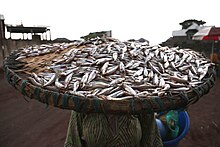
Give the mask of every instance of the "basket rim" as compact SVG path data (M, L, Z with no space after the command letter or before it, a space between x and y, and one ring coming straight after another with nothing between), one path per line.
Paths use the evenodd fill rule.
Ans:
M70 94L44 89L41 87L36 86L24 79L23 79L11 69L8 60L12 60L9 57L4 60L3 67L4 74L8 82L25 96L29 97L31 99L35 99L45 104L64 109L74 110L75 111L85 113L98 113L121 114L138 114L142 112L149 113L159 112L166 111L173 109L184 109L190 105L196 102L204 95L208 93L210 89L214 86L214 82L216 79L216 75L215 71L214 66L209 67L208 74L209 77L203 83L192 89L186 92L181 92L175 95L167 95L162 97L156 96L151 96L144 98L137 98L121 100L110 100L100 99L97 97L92 98L87 98L76 96Z

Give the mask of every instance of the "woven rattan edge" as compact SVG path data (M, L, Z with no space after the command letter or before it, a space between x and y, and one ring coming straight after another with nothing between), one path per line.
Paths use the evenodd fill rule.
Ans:
M78 112L87 113L97 113L120 114L138 114L143 112L148 113L167 111L173 109L183 109L196 102L200 98L204 95L208 93L212 86L213 87L216 76L214 68L210 68L208 72L208 77L204 83L196 87L192 90L184 93L182 92L178 94L174 95L168 95L163 97L153 96L142 99L136 98L124 100L108 100L96 98L91 99L80 97L74 96L69 94L56 92L38 87L32 84L26 80L17 75L14 71L9 68L8 63L6 58L3 67L4 73L7 81L24 95L32 99L35 99L45 104L64 109L74 110Z

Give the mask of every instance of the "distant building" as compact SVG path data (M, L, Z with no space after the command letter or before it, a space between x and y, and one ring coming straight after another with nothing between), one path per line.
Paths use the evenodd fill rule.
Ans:
M21 33L23 36L23 40L24 38L24 34L30 34L32 35L32 39L35 40L39 40L43 39L48 40L48 39L47 35L49 31L49 40L51 40L51 33L49 28L47 27L42 26L36 27L27 27L23 26L23 24L19 25L15 25L17 26L10 25L6 25L7 31L8 32L10 33L10 37L11 39L11 34L14 33ZM40 33L41 35L41 36L39 35Z
M4 49L5 35L5 27L4 20L4 16L0 14L0 55L1 53L3 58L5 56Z
M202 25L202 26L200 25L205 23L206 22L202 23L197 23L201 21L193 20L188 20L186 21L185 21L179 24L182 25L182 29L180 30L176 30L172 32L172 36L175 37L188 37L186 38L191 39L193 35L201 29L205 27L207 27ZM203 22L202 20L201 22Z
M183 22L179 23L182 27L182 29L180 30L176 30L172 32L172 37L171 37L164 42L161 43L161 45L166 46L174 47L178 46L181 48L190 48L203 53L209 54L212 43L211 41L206 41L192 40L193 35L196 33L200 30L204 28L211 27L209 26L204 26L204 25L206 22L200 20L200 21L193 19L188 19L190 20L186 20ZM215 45L216 48L220 48L220 42L215 43Z
M3 59L10 54L11 51L18 48L35 44L39 44L52 42L51 39L51 33L49 28L45 26L29 27L23 26L23 24L19 25L13 25L5 24L5 20L4 16L0 14L0 67L1 69ZM11 36L12 32L14 34L22 34L23 38L19 39L13 39ZM6 32L9 32L10 34L10 38L6 37ZM29 37L31 33L31 38L28 38L28 35ZM27 37L25 38L24 36L26 35Z
M4 20L5 20L3 15L0 14L0 41L3 39L5 39L5 25Z

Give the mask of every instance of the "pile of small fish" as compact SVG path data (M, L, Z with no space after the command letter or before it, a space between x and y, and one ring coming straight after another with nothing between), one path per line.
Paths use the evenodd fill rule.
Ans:
M150 96L163 96L169 93L173 94L178 93L181 91L187 91L203 83L209 67L214 65L206 57L190 49L184 49L164 47L157 45L150 46L148 42L128 41L121 41L111 38L97 38L92 40L79 42L70 45L66 44L64 46L68 47L68 51L51 61L51 65L46 68L51 72L34 73L28 78L30 82L37 86L43 87L47 89L59 91L82 97L90 98L97 97L101 99L116 100L120 100L134 98L146 98ZM35 47L26 54L21 55L24 57L32 56L32 51Z
M24 48L20 48L18 54L17 53L18 57L16 60L22 59L24 58L38 56L54 52L59 52L63 50L72 45L74 45L74 43L55 43L53 44L46 44L30 46Z

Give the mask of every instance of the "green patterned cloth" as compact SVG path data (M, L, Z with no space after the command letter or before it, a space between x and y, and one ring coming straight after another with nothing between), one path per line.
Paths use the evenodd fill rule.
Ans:
M141 114L136 116L132 115L114 115L95 113L89 114L85 114L79 113L72 111L70 119L68 128L67 135L64 147L162 147L162 141L157 128L155 119L154 114Z

